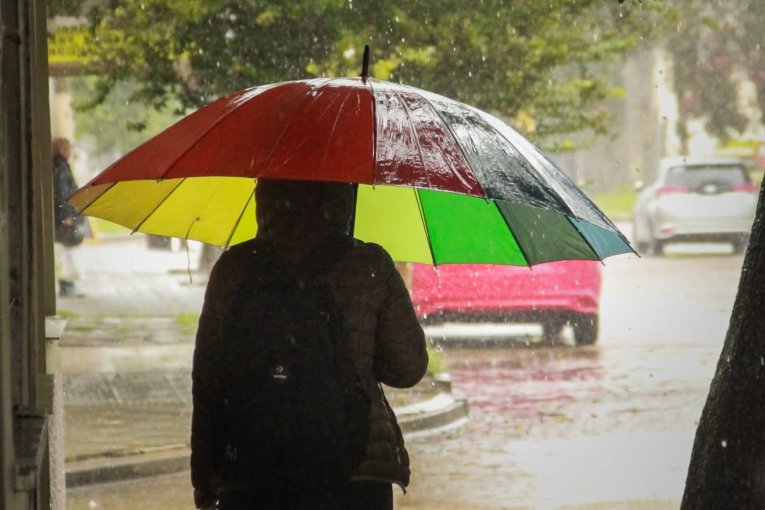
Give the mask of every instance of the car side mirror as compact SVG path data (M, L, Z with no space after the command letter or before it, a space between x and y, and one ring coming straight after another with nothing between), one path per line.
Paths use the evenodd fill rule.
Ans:
M636 191L641 191L645 186L645 185L644 181L640 180L635 180L633 184Z

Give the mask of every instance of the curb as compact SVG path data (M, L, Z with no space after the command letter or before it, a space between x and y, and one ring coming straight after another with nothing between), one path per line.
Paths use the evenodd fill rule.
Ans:
M129 480L187 471L189 467L190 450L188 445L175 445L164 448L93 456L85 459L77 459L66 463L66 487L74 488L103 483ZM449 393L439 393L431 399L395 410L400 426L405 438L421 437L446 432L465 425L468 420L468 405L465 399L456 399Z
M74 462L67 462L66 471L66 488L74 488L103 483L135 479L179 472L189 469L189 461L190 449L185 446L176 446L160 452L154 451L135 452L118 457L108 456L101 456Z

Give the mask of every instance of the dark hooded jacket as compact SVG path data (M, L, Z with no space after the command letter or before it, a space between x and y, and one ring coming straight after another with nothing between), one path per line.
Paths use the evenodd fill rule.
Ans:
M75 208L65 200L69 197L68 196L75 192L78 188L67 160L62 154L53 154L54 211L56 226L60 225L66 218L74 218L77 216Z
M408 292L389 255L381 246L345 238L349 247L326 274L326 282L343 314L349 331L348 354L355 362L371 400L370 431L366 454L352 479L382 481L406 486L409 481L409 460L395 419L380 396L379 382L398 388L412 387L423 377L428 363L423 332L416 318ZM192 484L200 493L213 494L219 481L212 470L221 432L221 378L227 371L222 362L225 342L223 331L227 321L237 319L228 316L236 290L242 286L240 279L252 250L252 243L266 242L277 252L284 251L286 257L297 261L302 256L310 256L310 247L291 249L289 244L280 246L277 240L279 231L291 231L291 221L303 224L318 221L311 230L320 232L309 244L318 246L346 233L353 205L353 195L349 188L334 189L333 185L321 186L311 183L299 199L292 190L287 198L278 196L281 192L258 184L258 239L232 248L224 253L214 267L209 280L196 340L193 374L192 466ZM310 237L310 229L297 237ZM318 203L314 200L317 192L321 198Z

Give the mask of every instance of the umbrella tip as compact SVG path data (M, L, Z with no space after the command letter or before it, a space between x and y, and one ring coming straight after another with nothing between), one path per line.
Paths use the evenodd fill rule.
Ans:
M370 49L369 45L365 45L363 56L362 69L361 75L362 80L366 80L369 75L369 57Z

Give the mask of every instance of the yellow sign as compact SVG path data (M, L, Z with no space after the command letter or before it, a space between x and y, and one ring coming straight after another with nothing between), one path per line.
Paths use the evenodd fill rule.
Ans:
M86 64L89 60L89 50L96 45L107 44L112 45L120 43L123 38L123 33L115 30L98 30L94 32L90 27L75 26L58 28L48 39L48 57L50 66L73 66Z

